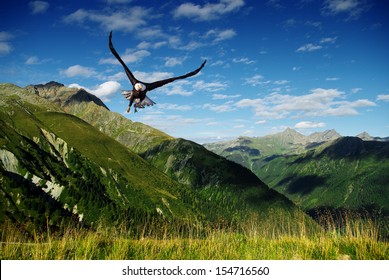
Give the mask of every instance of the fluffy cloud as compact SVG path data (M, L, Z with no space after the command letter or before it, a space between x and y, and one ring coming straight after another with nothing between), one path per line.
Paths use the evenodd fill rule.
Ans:
M243 99L236 103L237 108L252 108L257 116L264 118L279 119L289 116L313 116L317 117L330 116L337 116L354 115L358 114L357 108L366 107L371 107L376 105L375 103L366 99L362 99L354 101L348 101L344 100L344 93L336 89L326 89L319 88L311 90L311 94L296 96L288 95L284 95L277 93L273 93L263 98L253 99Z
M108 13L104 13L101 11L99 11L80 9L69 15L64 18L64 22L70 24L79 24L86 27L88 23L89 24L98 24L103 30L108 31L114 30L133 31L141 27L146 25L146 19L149 14L149 10L145 9L141 7L134 7L132 8Z
M176 66L177 65L181 65L186 59L186 57L168 57L166 58L165 59L165 66L170 67Z
M327 125L323 122L315 122L307 121L304 121L297 123L295 126L296 129L302 129L317 128L321 128L326 126Z
M381 94L377 96L377 101L382 101L389 102L389 94Z
M221 30L217 29L211 29L206 33L206 37L209 37L213 38L213 42L215 43L233 38L235 35L236 37L236 32L232 29Z
M83 77L90 77L96 74L96 72L93 68L81 66L82 65L75 65L71 66L65 70L61 70L60 73L65 76L68 77L74 77L78 76Z
M178 18L185 17L191 19L195 21L206 21L218 19L222 16L229 13L239 10L245 4L243 0L219 0L219 2L214 4L210 3L204 4L203 6L194 4L189 2L188 3L184 3L179 6L175 9L173 13L174 17Z
M49 3L44 1L32 1L28 3L31 10L31 13L35 15L38 14L43 14L47 11L49 7Z
M69 87L77 88L81 88L95 95L101 99L105 102L106 102L110 101L110 97L121 89L121 84L115 81L109 81L92 88L90 88L84 87L78 84L70 84Z
M262 80L265 78L262 75L258 74L257 74L249 78L246 78L245 80L246 82L244 83L251 85L251 86L255 86L259 85L263 83Z

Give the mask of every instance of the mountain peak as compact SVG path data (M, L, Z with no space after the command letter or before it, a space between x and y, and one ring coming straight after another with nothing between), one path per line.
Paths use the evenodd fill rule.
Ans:
M51 81L45 84L43 84L31 85L38 88L44 88L59 87L64 87L64 84L59 83L55 81Z
M101 99L94 95L88 92L83 89L69 88L63 84L53 81L51 81L45 84L30 85L26 87L26 89L33 92L37 95L44 98L49 100L57 104L63 108L67 107L73 104L81 103L85 102L88 103L92 102L99 106L103 107L108 110L108 108Z
M374 137L373 137L368 133L365 131L355 136L361 139L366 141L373 140L374 140Z
M282 132L275 134L276 135L282 138L284 141L292 143L298 143L305 142L305 136L295 130L288 127L287 129L286 129Z
M311 142L324 142L337 139L338 138L342 137L336 130L332 129L331 130L327 130L323 132L315 132L308 136L308 141Z

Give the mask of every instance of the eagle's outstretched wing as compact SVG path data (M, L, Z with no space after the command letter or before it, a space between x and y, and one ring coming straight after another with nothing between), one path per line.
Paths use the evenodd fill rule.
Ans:
M150 83L144 83L146 87L147 90L149 91L162 86L179 79L184 79L195 75L205 66L206 62L206 60L205 59L201 66L197 69L184 75L170 78L154 82Z
M120 62L124 69L130 81L133 86L140 81L136 79L132 73L128 68L119 55L113 46L112 41L112 32L111 30L109 37L109 47L112 53L117 59Z

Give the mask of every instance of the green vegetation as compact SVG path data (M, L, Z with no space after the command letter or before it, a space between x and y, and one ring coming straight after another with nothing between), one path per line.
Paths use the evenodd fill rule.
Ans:
M363 146L363 160L353 161L360 148L359 144L345 146L354 147L346 153L347 159L336 157L345 149L328 146L303 154L266 158L268 165L263 179L278 191L271 189L248 169L213 153L193 142L182 139L175 139L155 129L139 123L134 123L117 114L110 112L100 100L86 92L69 89L58 83L52 82L46 85L31 86L23 89L13 85L0 85L0 211L1 259L8 259L337 259L341 258L364 259L388 259L388 221L374 218L384 214L380 205L387 202L387 189L381 188L375 196L366 196L370 192L377 192L377 184L387 185L387 176L377 176L387 169L386 148L377 153L371 144ZM354 192L355 188L365 196L361 203L372 201L378 205L376 216L342 212L319 212L316 203L318 199L338 202L340 198L353 205L361 198ZM353 180L355 173L359 176L363 189L355 182L345 196L332 195L320 185L335 169L339 171L339 180ZM233 154L240 153L252 159L249 168L262 165L263 151L253 147L249 139L240 139L244 142L228 151ZM268 152L288 150L288 147L302 148L290 143L294 131L289 131L286 139L267 140ZM315 222L281 193L285 183L285 194L306 208L315 210L314 216L319 223ZM383 162L381 170L375 164L377 159ZM361 172L351 172L348 161L352 162L352 168ZM281 181L277 175L281 174L285 180Z
M293 217L281 211L274 211L264 220L254 216L244 223L235 226L215 227L211 225L200 227L190 223L182 230L183 225L175 222L159 223L152 219L145 221L145 227L138 232L124 224L114 227L100 226L93 230L74 227L66 227L61 234L48 231L28 237L12 224L8 223L2 227L1 236L0 255L1 259L110 259L217 259L313 259L317 260L344 259L356 259L360 260L389 259L389 244L378 239L377 234L377 229L380 225L370 219L349 218L344 225L343 230L338 230L332 219L323 218L326 222L326 229L317 227L312 224L309 228L304 221L307 217L299 212Z
M290 129L280 133L258 138L239 138L234 141L221 143L207 144L207 148L229 159L248 167L253 172L271 188L283 194L307 211L313 213L318 209L336 209L340 210L347 209L362 213L367 212L374 216L380 215L386 218L389 214L389 142L381 141L365 141L356 137L342 137L334 131L327 131L323 133L316 133L309 136L304 136Z

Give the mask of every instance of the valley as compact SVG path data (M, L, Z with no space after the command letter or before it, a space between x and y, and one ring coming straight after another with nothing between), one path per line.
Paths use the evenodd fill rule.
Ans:
M357 259L370 258L388 258L388 246L385 241L388 228L386 221L374 219L370 216L353 216L349 231L326 215L321 215L322 221L312 219L307 213L323 208L361 210L386 217L388 213L388 177L384 175L388 168L388 146L384 139L371 139L367 141L352 137L342 137L333 130L306 137L290 129L275 137L251 138L242 137L230 143L216 143L203 146L191 141L172 137L149 126L131 121L117 113L111 112L101 100L85 91L67 87L55 81L42 85L33 85L23 88L10 84L1 84L0 142L1 202L0 222L2 238L1 256L6 259L91 258L95 259L124 258L281 258L267 244L275 241L275 248L286 242L289 251L284 258L323 259L338 259L343 253ZM224 249L237 254L226 253L220 246L221 253L212 255L206 248L210 246L210 240L216 240L215 248L226 240L241 240ZM351 248L365 246L365 242L372 242L371 251L365 251L365 255L352 254L344 244L353 239ZM111 251L103 244L132 246L140 251ZM314 246L312 241L320 236L326 240L329 250ZM335 228L340 242L334 241L327 227ZM173 249L183 245L187 248L179 253ZM295 242L301 244L297 253L292 247ZM252 245L268 248L257 251ZM37 244L27 248L24 243ZM193 254L193 250L199 250L200 254ZM85 251L78 253L77 246Z

